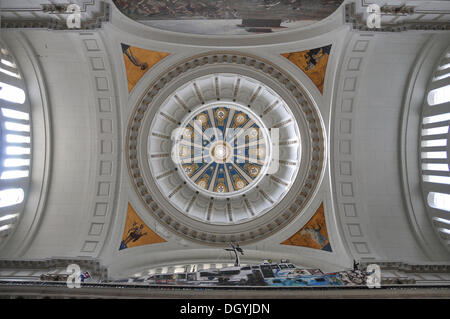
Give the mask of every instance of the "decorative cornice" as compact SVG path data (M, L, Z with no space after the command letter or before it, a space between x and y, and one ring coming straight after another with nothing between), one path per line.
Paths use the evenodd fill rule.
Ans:
M25 260L5 259L0 259L0 269L14 269L15 271L25 269L31 272L36 271L36 272L48 270L54 270L57 268L65 268L71 264L75 264L79 266L84 271L89 270L90 274L97 277L102 280L106 280L108 275L107 268L100 264L99 260L95 259L75 258L50 258L46 259Z
M15 13L30 12L37 17L32 19L26 18L7 18L1 17L1 28L12 29L22 28L23 29L44 29L55 30L74 31L98 29L101 28L103 23L110 21L110 4L103 1L100 2L100 8L99 12L95 12L88 10L89 7L94 5L96 1L84 2L83 1L80 13L89 17L82 19L80 28L68 28L66 21L61 21L51 16L56 14L63 15L74 14L66 11L69 4L40 4L41 8L9 8L1 9L0 12L10 12Z
M412 264L404 262L396 261L377 261L371 262L361 262L360 265L362 268L366 268L370 264L377 264L381 270L396 270L408 273L450 273L450 264Z
M353 30L368 32L399 32L411 30L443 31L450 30L450 23L447 21L436 22L438 21L420 21L411 19L406 21L402 20L395 23L388 23L382 22L379 28L369 28L361 13L356 12L355 3L350 3L345 5L345 22L352 25ZM417 13L414 8L402 6L382 6L380 9L381 15L386 14L390 15L394 13L397 15L405 16L409 16L415 13Z

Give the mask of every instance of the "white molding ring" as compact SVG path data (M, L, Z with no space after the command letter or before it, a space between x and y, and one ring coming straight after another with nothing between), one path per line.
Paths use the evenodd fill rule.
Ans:
M152 215L170 230L185 238L207 244L222 245L230 241L237 241L247 243L263 239L286 226L293 218L301 212L310 199L321 177L324 160L324 131L319 113L301 85L288 75L269 62L257 57L235 52L209 52L192 57L178 63L165 72L153 82L143 94L132 114L128 125L126 141L126 154L128 170L134 187L143 204ZM195 220L181 213L166 200L158 190L148 164L147 142L150 123L156 112L159 105L178 87L187 82L202 76L214 73L233 73L257 79L279 94L290 108L299 126L302 144L301 165L293 186L281 202L268 212L258 218L236 225L212 225ZM282 165L290 165L282 161Z
M285 165L272 174L270 164L273 141L270 140L268 126L276 126L276 123L286 123L278 129L280 139L279 148L281 158L292 163L299 163L301 159L300 154L301 135L293 116L288 107L281 97L260 82L246 76L227 73L212 73L188 82L171 94L160 107L152 121L148 143L150 168L157 181L156 185L173 205L190 216L206 222L220 224L236 224L256 217L270 209L281 200L293 184L299 165ZM223 186L227 191L222 194L201 188L183 171L186 167L192 169L198 166L196 181L206 178L217 181L220 174L219 169L211 174L201 174L205 164L217 168L222 168L221 164L207 163L176 164L162 156L171 153L171 142L170 137L174 129L185 126L188 120L201 113L214 118L213 113L203 113L206 109L226 107L233 107L228 121L223 125L231 125L235 115L241 112L248 114L261 130L266 151L264 162L257 175L251 180L251 174L245 175L245 165L226 163L227 167L231 166L231 170L225 169ZM249 183L239 190L231 180L233 176L243 180L242 184ZM209 188L215 188L214 183L210 183ZM253 165L249 164L246 168L250 169ZM228 193L228 187L233 190Z

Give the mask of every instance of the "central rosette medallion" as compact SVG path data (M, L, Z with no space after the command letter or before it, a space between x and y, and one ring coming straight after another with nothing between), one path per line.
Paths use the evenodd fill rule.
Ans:
M268 130L260 119L250 108L229 102L221 103L217 102L203 106L188 114L181 124L177 133L175 147L172 156L182 174L183 178L197 191L215 197L219 196L230 197L236 195L241 195L251 188L255 186L266 172L270 162L271 146Z

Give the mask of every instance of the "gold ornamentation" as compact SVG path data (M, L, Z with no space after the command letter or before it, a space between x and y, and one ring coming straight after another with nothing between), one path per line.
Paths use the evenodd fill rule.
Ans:
M247 117L244 113L240 112L241 113L236 114L235 118L235 122L237 126L239 126L245 123L245 122L247 118Z
M236 176L233 176L235 188L237 189L241 189L245 187L247 184L244 180L239 177L240 176L234 175Z
M183 137L187 139L192 139L193 137L193 133L194 135L193 129L189 127L186 127L183 132Z
M184 171L189 177L193 175L192 174L198 169L198 164L194 164L190 165L183 165Z
M206 189L208 185L209 176L207 175L203 177L203 178L196 182L197 185L201 188Z
M228 114L228 113L224 108L220 108L215 111L215 117L217 120L219 125L222 126L224 124L224 120L227 118Z
M217 185L215 189L215 192L219 193L223 193L228 192L227 188L224 183L223 180L224 179L219 179L219 183L218 181Z
M248 173L252 176L251 177L255 178L259 173L260 172L260 168L257 166L253 165L249 165L247 169Z
M208 116L206 114L202 113L201 113L197 115L196 120L201 122L202 124L202 126L206 126L208 122Z

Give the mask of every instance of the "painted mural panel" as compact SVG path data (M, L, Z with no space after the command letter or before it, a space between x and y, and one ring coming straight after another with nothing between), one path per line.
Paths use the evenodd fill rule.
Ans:
M323 47L302 51L287 53L281 55L288 59L303 71L311 80L317 87L322 94L329 55L331 50L331 44Z
M153 66L161 60L168 56L170 53L154 51L140 48L121 43L126 72L128 88L128 92L130 92L146 72Z
M292 264L267 264L263 263L259 265L236 266L218 269L210 269L193 272L163 273L148 275L144 277L121 280L121 282L126 281L132 284L138 283L150 285L174 285L207 287L234 286L287 287L321 287L344 286L367 286L368 278L374 274L359 269L347 270L331 273L324 273L319 269L302 269ZM284 267L290 266L289 269L280 267Z
M280 244L306 247L328 251L332 252L331 245L329 239L327 230L323 202L317 210L311 219L297 232L289 238Z
M144 24L164 30L195 34L222 35L239 35L277 32L309 25L325 18L331 14L342 4L344 0L143 0L139 1L133 0L113 0L114 3L119 10L130 18Z
M357 271L345 271L320 275L304 275L287 277L273 278L265 281L266 286L283 287L317 287L324 286L322 287L337 286L365 286L367 283L367 278L368 274L363 271L355 270Z
M145 245L152 244L167 242L166 241L149 228L137 214L136 212L130 204L128 204L127 215L123 234L122 239L119 250Z

